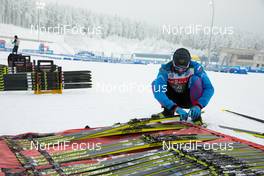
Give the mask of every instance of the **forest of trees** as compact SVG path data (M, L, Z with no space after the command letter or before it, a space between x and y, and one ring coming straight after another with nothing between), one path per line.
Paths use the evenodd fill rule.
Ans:
M196 34L185 34L177 35L167 34L162 32L162 27L153 26L144 22L136 21L126 18L95 13L89 10L66 6L53 3L47 3L45 9L41 11L40 19L41 25L46 27L55 26L59 24L69 25L73 26L78 25L84 26L86 28L92 28L96 26L101 26L103 30L102 31L101 38L106 38L110 36L117 36L132 39L137 39L141 40L149 38L155 38L159 40L165 40L172 43L179 44L196 49L206 49L208 44L209 36L202 33ZM30 28L32 24L36 25L38 23L36 3L34 0L0 0L0 23L11 24L27 28ZM253 34L239 31L235 31L234 35L219 35L213 36L212 48L215 51L222 47L247 48L264 49L264 37Z

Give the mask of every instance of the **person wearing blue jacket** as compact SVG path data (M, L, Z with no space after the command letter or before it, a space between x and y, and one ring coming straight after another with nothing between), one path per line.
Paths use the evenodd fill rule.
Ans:
M159 71L157 78L153 81L152 86L153 93L155 98L162 106L164 110L160 113L152 115L152 117L157 118L169 117L174 116L175 112L180 115L180 119L186 122L189 116L193 122L198 125L202 125L201 110L206 107L214 93L214 89L208 76L201 65L201 64L191 60L191 56L188 50L184 48L179 48L181 49L177 49L173 55L173 59L169 63L162 65ZM185 109L189 109L188 113L184 108Z

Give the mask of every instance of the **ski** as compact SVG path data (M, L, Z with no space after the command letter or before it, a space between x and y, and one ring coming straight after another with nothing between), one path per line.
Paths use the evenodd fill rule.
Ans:
M98 169L90 169L90 168L82 170L81 174L82 173L84 175L89 175L104 174L122 169L134 167L139 165L143 165L147 163L154 162L163 159L168 159L173 157L174 156L170 153L165 151L161 151L161 150L159 151L155 151L157 152L150 154L152 155L148 154L147 155L146 157L143 152L139 154L143 157L127 157L129 159L125 159L126 160L125 161L117 162L113 158L113 163L108 161L109 162L105 162L104 166ZM125 160L123 159L121 159L121 160ZM78 171L77 171L77 172L81 173Z
M141 137L127 140L122 140L116 143L103 145L101 151L96 152L92 151L71 151L59 153L49 154L48 160L53 161L52 165L56 166L57 168L42 169L38 170L41 174L54 176L58 174L58 170L63 175L131 175L135 176L146 175L160 176L164 175L214 175L214 176L227 174L229 175L242 174L246 173L249 175L259 175L263 174L264 162L263 160L264 156L262 151L244 144L238 143L232 143L233 147L233 150L226 150L222 151L221 146L215 150L205 150L200 144L197 149L191 150L183 148L177 149L174 148L170 151L158 149L136 153L127 154L121 154L122 156L112 158L108 161L107 157L111 157L112 154L117 154L125 152L133 152L139 149L148 149L155 147L162 146L157 144L163 141L173 141L187 143L186 139L193 142L198 141L203 142L216 139L216 137L208 136L203 136L181 135L175 138L175 135L146 135ZM49 162L43 153L42 156L36 157L28 157L22 161L29 164L27 165L42 166L47 165ZM102 160L93 164L84 164L78 163L82 160L96 160L96 158L101 158ZM50 135L45 138L53 139ZM146 146L149 144L154 144L154 146ZM218 146L225 145L220 143L219 142Z
M255 163L251 163L245 162L244 158L239 158L226 154L215 152L218 150L206 150L202 147L200 147L196 150L190 150L186 149L176 150L174 151L177 151L180 156L186 157L203 165L207 167L211 170L211 175L219 175L227 173L233 174L246 173L255 175L256 173L252 168L256 167L257 166L261 167L261 165L256 165Z
M174 125L176 124L155 124L153 125L144 125L133 128L129 128L121 130L116 131L111 133L107 133L107 132L91 135L90 138L104 137L117 135L121 135L137 133L155 132L159 131L170 130L178 130L186 128L189 128L185 125L180 124Z
M64 162L68 160L69 159L74 161L79 159L82 157L90 158L91 157L96 157L106 155L113 154L117 152L126 152L134 150L147 148L150 147L155 147L159 145L157 142L156 145L148 145L148 143L144 142L143 142L141 138L135 138L135 139L120 141L121 142L105 145L103 145L100 151L77 151L79 150L73 151L69 151L58 153L51 154L52 156L53 157L59 159L58 162ZM41 155L40 158L37 159L39 163L39 164L44 161L45 163L45 157L44 159Z
M33 164L29 158L22 153L23 149L19 146L16 145L13 140L7 137L2 138L5 140L7 144L10 149L15 155L18 160L25 169L26 167L26 170L19 173L16 175L29 175L31 173L30 175L38 176L41 176L39 169ZM12 175L14 174L9 174L7 171L6 175Z
M132 119L126 123L118 123L114 125L109 127L96 129L95 131L91 131L76 133L74 135L75 139L76 139L80 140L88 138L91 136L96 135L103 135L110 134L115 132L120 131L127 129L135 129L139 127L139 126L143 126L147 124L156 123L163 123L167 121L179 121L179 115L176 115L172 117L160 118L150 118Z
M153 124L149 125L139 126L133 129L129 128L123 130L110 133L91 134L89 137L90 138L106 137L108 136L121 135L137 133L156 132L160 131L171 130L178 130L186 128L188 128L188 126L181 124L161 124L157 123L159 124ZM72 136L56 136L50 137L52 136L41 138L34 138L34 140L35 140L42 144L56 144L61 143L65 141L70 141L79 140ZM29 149L31 145L31 142L28 140L18 140L17 143L18 144L22 147L26 149Z
M157 130L158 131L163 129L157 127L159 126L155 126L158 128L154 129L151 128L147 129L146 130L146 125L160 124L161 125L166 123L167 122L174 122L179 121L179 117L177 114L176 116L163 118L149 118L133 119L126 123L122 123L122 124L119 123L112 126L83 131L75 133L63 135L58 135L46 137L37 138L36 140L37 140L41 143L49 143L49 144L61 142L66 141L82 140L83 139L98 137L118 135L124 134L128 134L134 131L134 133L140 133L144 132ZM187 128L188 126L182 124L182 123L178 123L173 126L168 128L179 128L177 129ZM20 145L21 145L25 148L26 148L30 145L30 141L26 140L19 140L21 141ZM166 129L168 126L167 127L164 126Z
M95 157L100 157L119 153L128 152L144 149L151 148L161 147L163 145L163 141L170 141L174 144L183 143L187 143L208 141L212 140L217 139L217 137L213 135L182 135L184 136L168 135L157 136L151 135L143 135L139 138L133 138L135 139L121 141L117 143L116 142L112 144L103 145L99 151L94 151L86 150L82 151L76 150L77 151L60 152L52 154L51 155L54 161L59 163L72 162L74 161L87 159ZM32 160L36 162L34 163L37 165L44 165L42 164L46 162L45 157L42 156L38 157L33 157Z
M220 125L218 126L221 128L232 130L234 131L246 133L254 136L260 138L264 138L264 133L253 131L242 129L231 127Z
M247 115L232 111L231 110L223 109L223 111L231 113L245 118L253 120L259 122L264 123L264 120L257 118Z
M112 126L105 127L88 130L83 131L70 134L61 135L46 137L38 138L39 142L57 142L56 140L60 139L65 140L63 139L67 140L71 139L72 140L78 140L90 138L93 136L98 135L108 135L108 136L112 133L122 133L122 130L129 129L139 129L137 128L142 127L145 125L158 123L162 123L175 121L179 121L179 117L177 114L176 116L164 118L155 119L153 118L149 118L133 119L126 123L119 123L115 124ZM182 126L182 124L178 124L175 126Z
M156 174L161 175L161 173L167 172L167 174L170 173L179 173L184 170L187 172L187 171L191 172L194 169L199 169L199 167L190 163L187 163L183 161L179 161L179 159L175 157L173 157L166 159L162 159L155 161L151 162L151 161L141 165L139 165L132 167L127 168L118 170L114 172L110 172L109 175L129 175L134 176L147 175Z
M169 151L155 150L152 151L135 154L131 156L127 156L120 158L109 160L103 161L98 164L79 164L71 166L62 167L63 173L67 175L79 175L79 174L88 176L93 175L131 175L135 176L146 175L158 175L156 176L165 175L220 175L224 173L235 174L245 173L252 174L257 174L263 167L263 163L252 165L239 163L231 157L223 156L223 154L218 156L209 151L209 155L205 151L201 151L187 152L183 150L179 152ZM230 162L225 166L220 162L221 166L214 167L204 161L206 157L210 158L208 163L212 163L209 161L213 159L219 160L223 157ZM48 170L41 172L50 175L57 175L53 168ZM242 167L245 169L238 170ZM247 171L244 167L248 167Z
M71 167L72 166L61 168L63 169L65 174L70 175L80 175L80 174L84 176L99 175L112 174L115 172L125 171L126 172L132 170L136 168L141 167L152 165L152 166L156 164L157 163L165 162L174 161L182 165L182 167L184 162L180 162L179 159L174 156L171 152L163 151L159 150L161 151L157 151L154 153L150 153L145 156L144 152L142 153L136 154L138 155L142 155L142 157L133 157L135 156L129 157L125 157L126 159L123 158L119 159L113 159L113 162L109 161L102 162L98 165L99 164L85 165L85 164L80 166L76 165ZM53 173L55 172L51 170L52 174Z
M63 89L79 89L88 88L92 88L92 84L86 84L82 83L84 84L63 84Z
M90 75L91 73L91 71L86 71L88 70L84 71L63 71L63 74L66 75L88 75L86 74Z

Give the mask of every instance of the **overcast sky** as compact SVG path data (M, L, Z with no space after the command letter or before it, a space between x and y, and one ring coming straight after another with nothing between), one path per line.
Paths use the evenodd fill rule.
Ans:
M56 2L59 4L67 4L69 5L88 9L95 12L117 15L133 19L145 21L149 23L161 25L165 24L178 25L186 25L193 24L210 25L211 7L209 4L210 0L42 0L48 2ZM236 29L257 33L264 35L264 0L215 0L215 24L221 26L232 26Z

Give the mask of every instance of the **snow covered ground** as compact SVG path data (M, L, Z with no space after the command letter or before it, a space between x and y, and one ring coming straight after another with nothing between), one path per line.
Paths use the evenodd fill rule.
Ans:
M74 61L55 61L56 64L62 65L64 70L91 70L93 76L92 80L94 85L92 89L74 90L67 90L61 95L35 95L31 92L0 92L0 135L11 134L17 134L27 132L54 132L67 129L76 128L82 128L86 125L93 127L111 125L117 122L125 122L132 118L148 117L153 113L161 111L160 105L153 97L150 85L155 78L158 71L159 65L130 65L120 64L98 63ZM226 108L243 113L258 117L263 119L264 110L263 105L264 95L263 91L264 79L264 74L254 74L242 75L208 72L210 78L215 88L215 94L209 105L205 109L206 112L203 116L204 120L209 124L209 128L218 131L258 143L264 145L264 140L242 133L238 133L228 130L220 129L218 125L224 125L251 130L261 131L264 132L264 124L245 119L225 112L221 112L221 108ZM7 53L0 52L0 64L6 64Z

